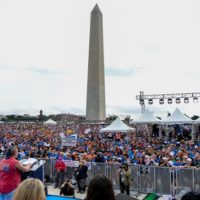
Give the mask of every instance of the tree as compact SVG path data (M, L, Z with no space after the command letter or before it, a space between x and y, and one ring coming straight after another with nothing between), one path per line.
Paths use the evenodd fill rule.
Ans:
M113 121L119 116L112 114L114 115L109 115L107 118L108 121L111 122L109 121Z
M16 119L15 120L15 115L7 115L6 118L7 121L15 121Z
M125 121L128 125L130 121L130 115L127 115L124 120L124 123Z

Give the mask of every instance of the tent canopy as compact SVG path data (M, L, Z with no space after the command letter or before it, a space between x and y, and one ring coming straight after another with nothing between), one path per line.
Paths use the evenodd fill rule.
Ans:
M200 124L200 118L199 118L195 120L194 119L194 124Z
M49 119L43 123L46 124L50 124L54 125L58 123L54 121L55 120Z
M106 127L101 129L100 132L127 132L134 131L135 129L128 126L123 122L121 121L119 117L115 119L110 125Z
M167 119L161 121L164 123L169 124L192 124L194 121L186 116L177 108L176 109Z
M148 110L145 110L143 114L136 120L133 120L129 123L132 124L157 124L162 123L160 122L162 121L157 118L147 109Z

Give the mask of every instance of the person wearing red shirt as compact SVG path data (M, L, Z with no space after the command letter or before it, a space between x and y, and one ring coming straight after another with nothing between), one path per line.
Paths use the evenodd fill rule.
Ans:
M8 149L6 153L6 158L0 161L0 200L3 199L8 200L12 200L13 195L15 190L20 183L21 181L21 176L20 171L25 172L26 172L30 171L32 164L29 164L25 166L22 165L16 158L18 155L18 150L16 147L12 147Z
M65 164L63 160L62 161L62 157L59 157L55 164L56 174L56 183L54 188L58 188L57 187L61 188L62 183L63 185L64 179L64 174L66 165Z

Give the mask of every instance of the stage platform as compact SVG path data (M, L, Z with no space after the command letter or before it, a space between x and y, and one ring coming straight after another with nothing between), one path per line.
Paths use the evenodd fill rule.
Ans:
M78 191L75 189L75 198L74 198L70 196L69 197L59 196L59 191L61 191L57 188L55 189L53 184L48 184L47 189L48 187L48 193L47 200L82 200L86 197L86 193L82 194L76 192ZM159 197L151 198L151 196L149 196L149 194L134 192L135 191L131 191L131 195L129 195L139 200L145 200L149 199L154 200L167 200L169 199L169 195L164 195ZM119 194L120 191L119 190L115 190L115 195Z
M47 195L47 196L46 200L80 200L76 198L62 197L64 196L51 195Z

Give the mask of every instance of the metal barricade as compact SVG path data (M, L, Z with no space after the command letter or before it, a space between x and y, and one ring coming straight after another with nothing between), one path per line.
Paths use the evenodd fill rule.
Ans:
M113 188L118 190L120 189L119 180L119 170L120 164L107 164L107 177L110 178L111 182L112 180Z
M200 189L200 169L195 169L193 170L194 176L194 191L198 191L199 193Z
M185 168L183 169L178 168L174 169L176 170L176 175L175 184L176 194L181 193L179 192L183 190L188 191L193 191L194 189L194 169Z
M173 178L173 170L170 169L172 168L162 167L154 167L155 171L154 176L154 191L158 193L165 194L172 194L173 192L172 193L173 187L170 185L174 182L172 182Z
M56 176L56 171L55 167L56 159L43 159L41 160L45 160L44 168L44 172L45 178L47 182L55 182ZM71 179L74 178L75 168L73 167L66 166L64 177L64 181L67 178Z
M90 162L89 164L88 162L88 170L87 175L88 173L87 182L87 186L91 180L94 176L95 168L94 164Z
M138 177L139 175L139 186L138 191L140 192L147 193L154 192L154 176L155 172L154 171L154 167L140 165L139 168Z
M162 194L171 194L175 195L184 190L189 190L200 191L200 169L178 168L156 167L154 166L130 165L132 182L133 182L129 190L146 193L156 192ZM88 171L87 186L90 181L94 176L99 175L104 175L108 177L112 182L114 189L120 190L119 181L119 168L120 164L97 163L93 162L91 163L87 163L88 167ZM45 176L48 177L50 181L55 182L55 165L56 159L47 159L44 165ZM74 174L76 168L67 166L66 168L65 177L68 178L74 178Z
M66 178L72 179L76 178L74 177L76 169L75 167L71 167L67 166L66 169L65 174Z
M93 162L91 163L87 163L88 167L88 171L87 175L88 173L87 181L87 185L88 185L92 178L97 175L105 175L105 176L107 175L106 170L106 164L104 163L97 163Z
M106 177L107 174L106 169L107 171L106 164L104 163L97 163L93 162L92 164L91 162L91 172L92 176L99 175L105 175Z
M44 169L45 177L46 181L51 182L55 182L55 159L43 159L41 160L45 160Z
M139 167L141 166L137 165L139 166L135 165L131 165L130 168L131 168L131 172L132 184L130 187L130 190L133 191L139 191Z

